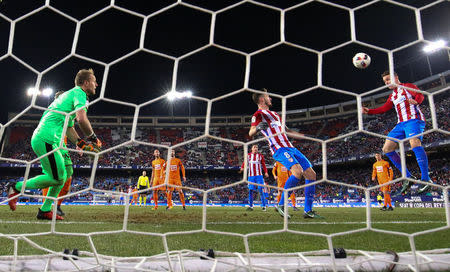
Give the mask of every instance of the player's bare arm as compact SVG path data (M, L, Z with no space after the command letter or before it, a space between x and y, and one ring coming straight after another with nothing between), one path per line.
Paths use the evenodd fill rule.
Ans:
M290 136L294 137L295 138L303 138L305 135L296 131L286 128L286 132L288 132Z
M154 179L154 170L153 168L150 180L150 183L151 181L153 185Z
M252 137L257 133L257 127L255 126L251 126L250 130L249 131L249 136Z
M68 127L66 133L66 135L69 141L74 144L77 144L78 140L80 137L74 127Z
M86 111L82 109L76 112L76 118L78 122L80 128L84 134L85 136L89 136L93 134L94 134L91 124L87 116L87 115Z

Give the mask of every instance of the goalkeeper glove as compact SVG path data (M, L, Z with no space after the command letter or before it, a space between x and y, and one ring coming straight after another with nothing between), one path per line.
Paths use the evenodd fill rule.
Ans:
M96 144L97 147L100 148L102 147L102 143L97 137L95 133L93 133L89 136L88 136L87 140L95 144Z
M81 139L80 138L77 142L77 147L85 151L89 151L97 153L101 150L100 149L95 143L88 143L85 141Z

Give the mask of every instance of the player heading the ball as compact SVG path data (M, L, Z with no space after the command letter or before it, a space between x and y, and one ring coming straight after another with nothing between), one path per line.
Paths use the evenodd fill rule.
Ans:
M274 159L282 164L291 171L292 175L287 179L284 189L288 189L296 186L304 175L306 184L316 181L316 174L312 167L311 162L299 151L290 143L285 133L281 133L282 129L281 118L275 111L271 111L272 101L271 97L267 94L267 90L263 88L264 93L254 93L252 98L258 109L252 117L251 127L248 136L253 137L259 131L268 138L268 144ZM315 191L315 185L305 187L305 199L304 218L322 218L312 209ZM285 217L284 206L284 192L278 204L277 209L281 216ZM304 135L287 129L285 130L299 137Z
M399 87L390 84L392 83L389 71L386 71L381 75L384 82L392 91L384 105L374 109L369 109L366 107L362 107L362 113L371 115L384 113L394 107L396 111L398 119L397 125L389 132L387 136L400 140L411 137L409 140L411 147L414 153L421 172L421 180L431 182L428 171L428 160L427 155L424 149L421 145L422 136L414 137L414 136L424 132L425 126L425 118L420 109L419 105L423 102L424 98L423 94L403 88L406 87L419 90L417 86L411 83L400 83L397 73L394 72L394 81ZM398 146L397 142L387 138L382 150L395 166L402 172L400 156L396 151ZM411 185L409 181L405 181L402 186L401 194L405 193ZM429 185L425 185L417 192L423 193L432 187ZM406 176L411 178L411 174L406 168Z

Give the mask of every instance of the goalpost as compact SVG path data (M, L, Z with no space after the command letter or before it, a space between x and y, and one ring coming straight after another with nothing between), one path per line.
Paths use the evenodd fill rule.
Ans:
M50 234L44 233L5 234L0 232L0 237L14 241L14 254L10 256L0 256L0 270L19 270L24 267L34 270L96 270L109 269L113 270L186 271L274 271L308 270L321 271L364 271L383 270L386 266L396 265L399 269L416 271L425 270L447 270L450 266L450 248L425 251L416 250L415 238L420 235L450 229L449 186L432 185L442 190L445 204L446 226L414 233L407 233L378 229L372 226L370 191L380 188L376 185L368 188L328 180L327 174L327 145L332 142L350 136L346 134L329 140L320 140L304 137L321 144L323 178L312 184L328 183L365 190L366 212L366 223L364 228L330 234L297 231L290 229L288 219L285 217L282 229L276 231L256 232L245 234L215 231L207 228L206 219L207 195L228 185L206 190L200 190L203 194L203 203L202 226L200 230L173 233L132 232L138 234L159 236L162 240L164 252L156 256L133 257L106 256L98 253L92 238L95 233L60 233L55 231L56 219L51 222L51 234L82 236L88 239L92 251L84 251L77 257L50 250L32 241L29 237ZM11 24L7 55L0 56L0 61L11 56L37 75L36 88L39 88L43 75L73 56L104 66L103 80L99 97L90 104L113 100L105 98L105 88L111 66L142 51L173 60L174 65L171 90L176 90L179 61L206 48L213 46L246 57L244 84L240 90L212 99L195 96L191 98L207 102L207 115L204 134L201 138L206 137L243 145L245 155L251 145L265 139L260 139L245 143L209 135L213 103L244 91L261 92L250 88L249 83L252 57L262 52L283 44L313 53L318 56L317 80L316 87L351 96L356 99L358 112L358 132L363 132L372 136L386 138L386 136L364 130L361 109L363 96L381 90L381 87L362 94L356 94L323 85L322 80L323 55L351 43L356 43L387 53L389 61L389 68L392 77L394 65L393 53L418 42L431 42L424 39L420 15L423 10L444 0L438 0L419 9L399 2L387 0L385 1L415 12L418 39L402 47L390 50L359 41L356 36L355 11L378 2L377 0L352 8L323 0L317 1L349 12L351 40L327 50L319 51L285 41L285 13L312 1L307 1L285 9L250 0L244 0L214 12L180 0L147 16L121 7L115 4L115 0L111 0L109 7L91 15L82 20L77 20L52 6L50 0L46 0L45 7L76 23L76 27L71 53L45 70L40 72L15 56L12 51L16 23L40 11L42 7L13 21L0 12L0 17ZM144 42L147 22L152 17L178 5L182 5L211 15L210 38L207 45L178 57L174 57L144 48ZM75 53L82 24L109 9L116 9L143 19L142 27L138 49L109 63L103 62ZM245 3L249 3L278 12L280 16L280 40L274 44L251 53L244 52L216 44L214 40L216 19L217 15ZM411 251L394 254L357 250L346 250L351 257L344 259L337 258L332 239L339 236L361 232L370 231L406 237L410 243ZM204 256L209 261L199 261L198 257L205 253L188 250L170 251L167 242L167 236L175 234L191 234L200 232L206 233L232 236L241 238L246 252L216 252L214 259L212 255ZM328 247L318 251L279 254L273 253L251 253L248 238L257 236L282 232L326 238ZM162 145L145 143L136 139L139 110L143 107L160 100L163 96L138 105L114 100L114 103L135 107L135 112L130 140L120 145L136 143L153 147L168 148ZM94 195L94 204L105 200L100 195L108 192L93 188L99 156L117 147L95 154L89 186L85 191L98 192L99 196ZM447 91L448 87L433 94L422 92L430 100L432 131L449 135L449 132L438 127L434 99L436 95ZM18 254L19 241L24 241L31 246L46 251L47 255L35 256L22 256ZM34 93L31 105L5 124L0 124L0 140L6 129L32 108L47 110L36 104L36 93ZM270 93L273 97L280 98L282 102L282 122L286 124L286 115L287 99L314 89L310 88L286 96ZM0 157L0 161L11 161L26 164L25 182L29 176L31 164L37 161L12 160ZM120 232L130 232L127 225L130 203L126 201L123 228ZM403 169L405 169L405 140L399 144ZM169 153L173 149L198 140L199 137L168 147ZM290 191L306 187L302 185L283 192L287 202ZM244 183L247 179L247 163L245 163L243 179L239 183ZM391 182L396 183L407 175L404 171L401 177ZM100 234L114 234L118 231L105 231ZM63 262L60 257L68 257L70 262ZM81 192L74 192L64 197L69 197ZM66 114L65 132L67 125L68 114ZM20 196L27 196L23 189ZM123 194L130 198L132 194ZM414 182L425 184L419 180ZM4 199L1 204L8 202Z

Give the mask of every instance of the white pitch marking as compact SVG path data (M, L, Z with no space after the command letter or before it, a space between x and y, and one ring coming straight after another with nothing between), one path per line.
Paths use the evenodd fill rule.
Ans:
M52 222L51 220L47 221L8 221L0 220L0 224L51 224ZM106 224L106 222L84 222L66 221L59 221L58 219L57 224Z
M357 224L361 224L366 225L367 223L366 221L363 221L359 222L290 222L287 224L300 225L342 225ZM387 221L375 222L373 221L370 223L375 224L422 224L437 223L441 223L445 224L447 222L441 221ZM208 222L207 224L219 225L223 224L226 225L239 224L258 225L279 224L283 224L283 222Z

